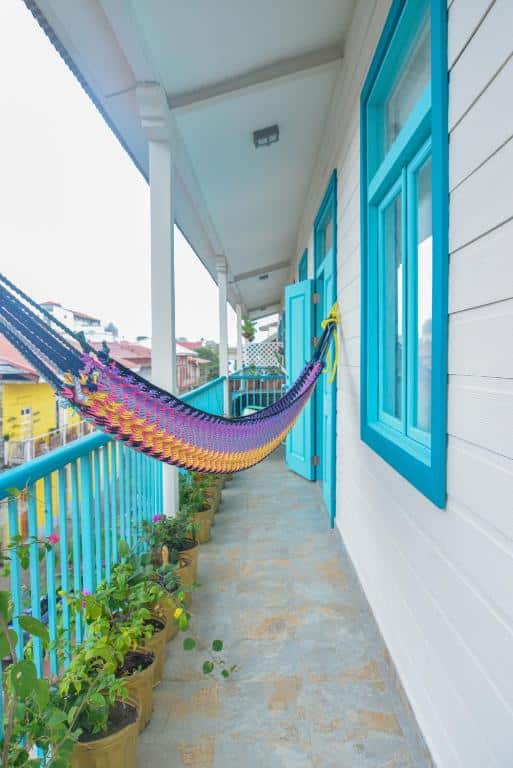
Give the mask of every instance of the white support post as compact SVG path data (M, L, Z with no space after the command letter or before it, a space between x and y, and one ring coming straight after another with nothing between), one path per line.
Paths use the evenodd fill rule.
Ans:
M157 83L145 83L137 86L136 91L142 126L148 140L149 161L151 235L151 315L152 337L152 382L171 393L176 394L175 289L174 254L174 181L172 139L166 95ZM163 514L173 516L178 512L178 472L176 468L164 464L163 469Z
M225 416L229 416L231 411L230 404L230 397L228 375L228 332L227 309L227 266L225 256L218 256L216 260L218 290L219 308L219 332L220 336L219 347L219 374L226 377L224 389L224 412Z
M242 306L238 303L236 306L237 328L237 370L241 371L243 366L242 353Z

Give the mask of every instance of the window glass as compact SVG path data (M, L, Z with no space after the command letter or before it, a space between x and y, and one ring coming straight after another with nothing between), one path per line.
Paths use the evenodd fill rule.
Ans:
M382 369L382 408L388 414L400 420L402 416L402 356L403 336L402 332L403 322L403 265L402 242L402 196L398 194L383 212L382 263L382 300L383 304L381 313L383 362Z
M396 80L385 103L385 153L389 148L403 127L413 109L429 82L431 75L430 46L430 16L428 10L409 53L400 69Z
M417 389L416 406L414 410L414 425L423 431L430 432L431 414L431 380L432 358L432 174L431 157L421 167L417 173L416 182L417 241L416 246L417 301L417 326L416 361L415 359Z
M331 212L326 222L324 229L324 247L323 251L325 255L330 252L333 247L333 221Z

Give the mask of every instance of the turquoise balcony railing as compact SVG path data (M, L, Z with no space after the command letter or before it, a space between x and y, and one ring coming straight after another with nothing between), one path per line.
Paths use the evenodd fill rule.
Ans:
M18 637L17 652L21 659L24 653L24 637L19 622L20 615L29 614L47 623L51 641L55 641L59 635L65 646L65 659L69 661L73 645L82 641L83 633L80 616L72 616L65 600L61 599L61 592L78 594L84 591L92 593L99 582L110 577L111 568L118 560L118 542L123 539L131 546L138 546L138 535L143 522L162 510L162 468L160 462L134 451L98 431L70 444L0 474L0 502L7 524L3 537L11 539L19 535L29 539L29 569L24 573L15 551L10 554L10 587L14 608L13 626ZM48 537L52 535L58 540L43 560L39 562L37 537ZM43 670L43 650L39 638L33 640L34 661L40 675ZM52 674L58 672L57 650L50 650L49 667Z
M80 615L73 616L62 593L93 592L97 584L110 577L112 567L118 560L118 545L120 540L126 541L130 547L139 546L139 535L143 522L162 512L162 464L101 433L96 432L0 474L0 535L4 543L18 536L29 540L30 562L27 571L23 570L15 552L11 552L9 574L2 586L10 589L14 607L13 627L17 635L17 654L23 659L25 641L19 618L26 613L47 623L52 643L59 637L64 644L65 663L69 662L73 647L84 639ZM216 414L223 413L224 377L220 377L184 395L182 399L198 408ZM39 561L38 538L52 536L58 540L43 561ZM34 661L40 675L46 665L40 639L33 640ZM50 650L47 667L52 675L58 673L59 661L56 650ZM2 698L0 694L0 731L1 727Z
M206 412L218 415L222 415L224 406L224 387L225 377L221 376L191 391L181 395L181 399L188 403L188 404Z
M230 396L232 415L237 417L249 412L270 406L280 399L284 393L286 385L286 376L279 372L270 372L270 368L245 368L229 376Z

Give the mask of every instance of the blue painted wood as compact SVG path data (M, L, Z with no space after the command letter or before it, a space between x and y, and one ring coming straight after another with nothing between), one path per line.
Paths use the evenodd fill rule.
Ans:
M314 280L307 280L286 287L285 292L286 337L285 354L285 364L287 372L287 382L289 386L295 380L307 361L311 359L312 351L313 327L313 304ZM295 425L287 437L286 442L286 460L289 467L302 476L310 480L314 479L313 455L314 441L314 414L311 400L299 416Z
M110 508L109 485L110 463L109 461L108 446L105 446L102 450L102 490L103 512L103 555L105 571L105 578L110 581L112 560L111 557L111 525Z
M56 560L54 546L46 553L46 580L48 612L48 627L51 645L57 641L57 606L56 591L57 587L56 578ZM44 479L45 535L47 538L54 532L54 511L52 487L52 475L47 475ZM49 653L51 674L56 675L58 671L58 661L56 648L52 648Z
M120 540L125 541L126 535L126 492L125 485L126 481L125 476L125 447L120 443L118 447L118 460L119 482L119 534Z
M298 269L298 282L302 282L308 278L308 251L306 248L303 253L299 262Z
M317 337L322 333L321 323L337 299L337 178L335 170L331 176L314 223L314 243L316 290L319 295L319 301L315 306L315 324ZM319 457L319 463L316 469L316 479L321 481L323 499L329 515L331 528L333 527L336 513L336 399L337 383L336 379L330 385L328 376L323 376L316 388L314 398L316 423L315 432L315 452ZM332 248L326 249L325 230L328 221L332 221ZM331 340L331 354L334 355L334 342Z
M46 454L19 466L0 473L0 499L9 497L13 488L21 491L37 480L54 471L59 469L95 449L110 442L111 438L105 434L98 432L72 442L60 448L53 450Z
M14 548L10 554L10 584L13 603L13 628L17 635L17 642L16 649L19 660L23 658L23 636L19 622L19 618L22 612L22 589L21 568L18 556ZM11 496L8 501L9 536L11 540L19 535L19 507L17 498Z
M447 109L448 81L447 50L447 4L442 0L394 0L361 95L361 295L362 317L361 352L361 438L439 507L444 507L446 500L447 383L448 206L448 132ZM433 287L432 326L431 437L430 442L411 432L406 436L406 428L393 429L378 416L376 402L377 394L376 373L379 365L376 330L378 326L376 285L377 217L375 208L399 169L406 174L406 197L412 199L407 187L412 178L406 166L415 164L415 157L429 137L429 128L432 134L433 204ZM431 86L423 94L387 157L383 159L376 153L383 113L376 104L395 80L419 21L429 4L431 15ZM407 275L412 241L408 234L409 249L406 255L405 280L410 289L407 294L406 315L411 321L412 281ZM407 206L407 228L411 228L415 211L413 206ZM406 370L405 388L415 386L411 371ZM406 403L410 403L415 395L405 392ZM408 349L408 327L404 341Z
M92 454L94 478L94 520L95 542L95 561L96 583L100 584L103 578L102 559L102 529L101 506L101 475L99 451L95 450Z
M59 525L60 569L61 589L66 595L70 591L69 568L69 552L67 502L67 471L65 467L58 469L58 513ZM64 667L69 666L71 656L70 608L66 600L61 600L61 611L63 631L64 653Z
M112 562L117 564L118 560L118 509L118 467L117 454L118 444L114 441L109 445L110 453L110 458L111 464L110 469L109 484L110 488L111 532Z
M29 555L30 593L30 601L31 613L34 618L41 620L41 599L39 549L37 540L38 535L36 489L35 485L28 486L28 519ZM33 660L37 670L38 676L42 676L43 668L43 652L42 643L39 638L34 637L32 641L33 645Z
M71 533L72 547L73 569L73 593L78 596L82 591L81 538L80 521L79 512L78 469L77 462L75 459L71 464ZM76 611L74 618L75 639L77 643L82 642L83 636L82 618L80 611Z
M82 577L83 587L87 592L92 594L96 588L95 569L94 539L93 502L91 466L91 458L88 454L80 459L80 513L82 544Z

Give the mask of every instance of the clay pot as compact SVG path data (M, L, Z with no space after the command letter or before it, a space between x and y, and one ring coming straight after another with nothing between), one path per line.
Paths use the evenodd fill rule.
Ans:
M156 663L154 654L147 649L140 648L135 651L131 651L128 653L140 654L141 660L148 655L153 656L152 662L145 668L130 675L123 678L129 693L130 698L134 700L140 709L139 733L145 728L151 718L153 703L153 684L155 663Z
M90 741L76 742L73 748L71 759L71 768L118 768L122 766L126 768L136 768L136 752L140 721L140 708L136 702L129 700L124 704L136 710L136 716L135 720L111 734L104 737L94 738Z
M151 637L145 638L142 644L144 648L153 653L155 657L153 676L153 687L155 687L162 681L164 666L166 658L167 624L165 618L156 617L163 627L159 630L155 631Z

